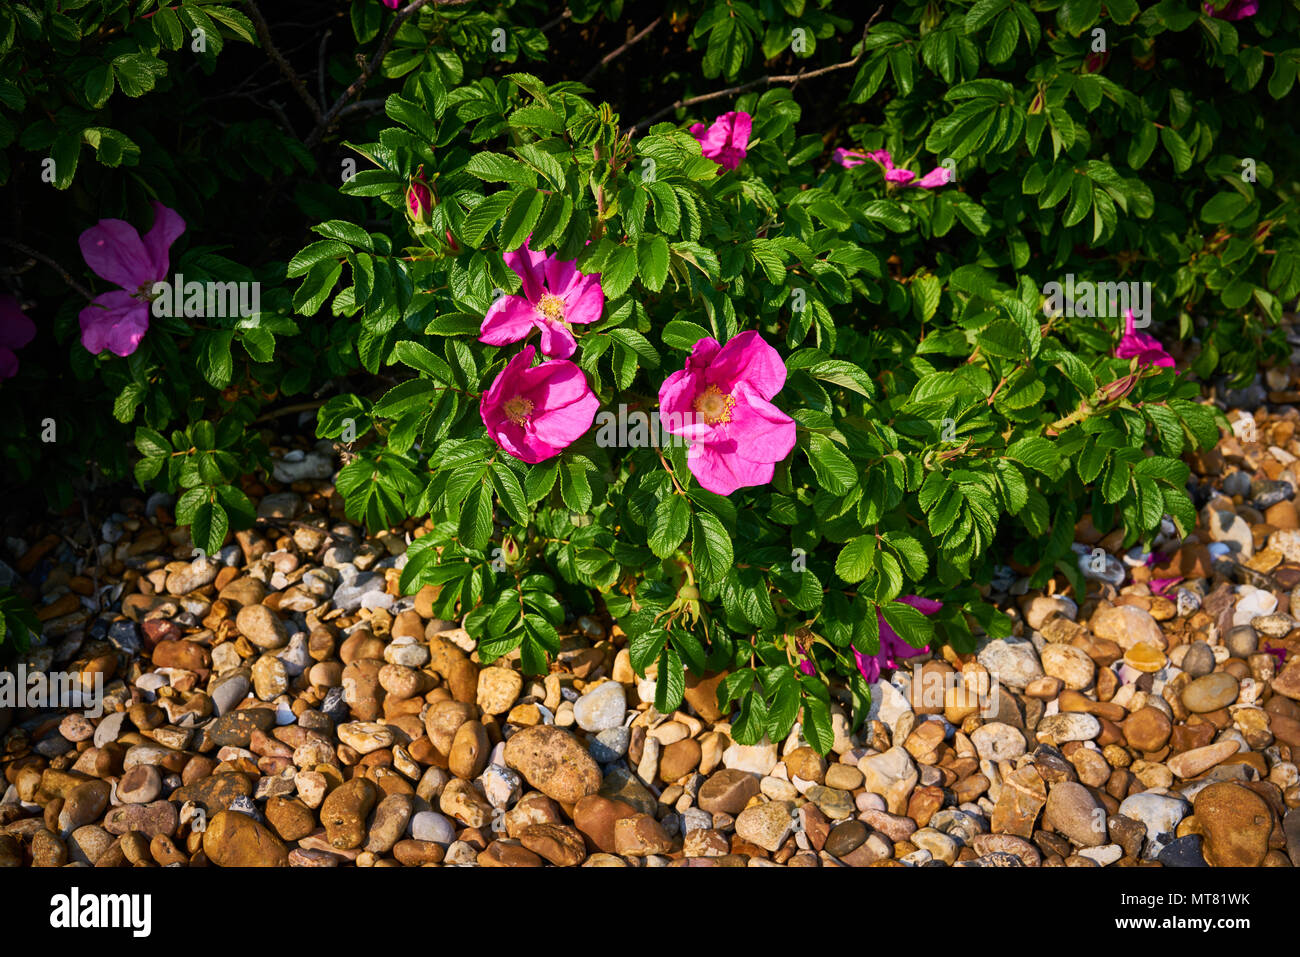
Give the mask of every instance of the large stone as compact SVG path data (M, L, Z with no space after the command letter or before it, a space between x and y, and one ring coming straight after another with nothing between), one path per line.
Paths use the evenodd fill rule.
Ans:
M992 832L1013 835L1028 839L1033 835L1037 818L1047 800L1047 788L1040 774L1033 765L1026 765L1005 778L992 815L990 827Z
M595 733L619 727L623 721L626 710L626 698L623 686L615 681L606 681L581 696L574 704L574 715L577 725L586 732Z
M572 734L554 726L540 726L521 729L506 742L504 753L505 764L521 772L529 784L560 803L571 804L600 789L602 779L599 766Z
M375 803L377 793L375 785L366 778L355 778L332 790L321 805L321 820L326 832L326 837L332 847L344 850L359 848L364 840L366 819Z
M736 817L736 835L773 853L778 850L792 831L794 825L793 810L793 803L786 801L771 801L745 809Z
M1143 642L1150 644L1163 651L1169 646L1157 621L1146 610L1133 605L1114 606L1102 603L1094 613L1090 622L1091 631L1097 637L1114 641L1124 650Z
M661 824L650 814L636 814L631 816L618 818L614 824L614 837L615 853L627 857L644 857L652 855L669 853L672 849L672 840Z
M584 835L589 843L600 851L611 854L615 853L615 828L618 820L636 816L639 812L629 804L597 795L589 795L582 798L574 805L573 820L577 830Z
M523 686L523 676L511 669L502 667L489 667L481 670L478 675L476 694L477 704L484 713L495 715L507 712L518 697Z
M998 683L1022 692L1028 684L1044 675L1039 657L1029 641L997 639L989 642L978 653L977 660Z
M720 720L723 715L717 703L717 688L727 676L727 671L700 678L688 673L686 680L685 700L701 718L710 723Z
M241 607L236 617L236 628L254 645L265 650L273 650L281 648L288 644L288 634L284 624L275 612L261 604L252 604Z
M279 867L288 865L288 853L284 843L269 830L248 815L235 811L221 811L210 819L203 833L202 845L205 854L212 863L224 867Z
M909 797L918 780L918 772L906 750L898 745L881 754L865 757L858 762L858 769L863 773L865 790L881 795L885 799L888 811L893 814L905 814Z
M1182 694L1182 702L1187 709L1195 713L1207 713L1226 707L1235 701L1239 692L1239 680L1228 672L1215 672L1194 680L1184 687Z
M698 794L698 804L701 809L712 814L720 813L734 815L739 814L753 797L760 793L760 780L755 775L735 769L723 769L714 773L701 787Z
M1064 781L1051 786L1044 812L1044 825L1063 835L1076 845L1082 847L1095 847L1107 843L1106 816L1105 811L1085 787L1075 782Z
M1269 838L1274 823L1271 811L1266 801L1253 790L1233 781L1209 784L1198 792L1193 804L1196 823L1205 837L1204 856L1212 867L1255 867L1261 865L1268 852Z

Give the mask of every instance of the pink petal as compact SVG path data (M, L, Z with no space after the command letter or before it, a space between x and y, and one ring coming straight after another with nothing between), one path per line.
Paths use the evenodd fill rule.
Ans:
M921 188L933 188L944 185L952 180L953 174L949 168L943 166L939 166L923 176L914 185Z
M542 325L534 305L522 296L507 295L496 300L489 308L481 325L479 341L498 346L523 340Z
M120 219L103 219L96 225L84 231L78 241L84 259L94 273L132 293L141 285L162 278L154 274L154 266L151 254L142 241L135 227Z
M696 413L694 407L695 400L706 387L703 374L689 366L685 369L675 372L666 379L659 389L660 419L664 428L672 434L692 440L702 440L712 435L717 427L704 422Z
M569 358L576 350L576 340L571 331L562 324L542 321L538 326L541 330L540 347L542 353L550 358L563 360Z
M599 399L588 389L584 395L573 401L558 407L548 407L532 419L531 424L538 439L557 449L561 450L576 441L589 431L600 406ZM582 376L581 370L574 366L578 376Z
M880 678L880 663L877 656L867 656L858 651L852 644L851 647L858 669L868 683L875 683Z
M902 184L906 184L916 177L912 171L901 169L888 169L884 175L884 179L888 182L894 182Z
M734 451L734 444L730 444L730 451L724 451L728 443L700 443L691 444L688 454L688 467L702 487L717 494L730 495L739 488L765 485L771 482L774 474L774 463L756 463L743 458Z
M150 257L153 271L151 279L160 280L166 277L170 263L170 248L175 241L186 229L186 223L175 211L154 200L151 204L155 213L154 224L143 239L143 244Z
M36 331L35 323L23 313L20 302L12 296L0 296L0 346L13 350L21 348L26 345L34 338Z
M737 402L732 408L732 418L726 427L727 436L735 443L739 455L752 462L773 463L783 461L793 450L796 439L796 426L791 418L760 395L747 382L738 383L734 396Z
M914 595L909 595L897 599L902 603L907 604L915 608L923 614L928 616L936 613L943 608L943 601Z
M544 265L548 258L545 253L531 250L527 241L520 248L504 254L504 262L521 278L523 295L531 302L536 303L545 291Z
M871 151L865 154L867 158L881 165L887 170L892 170L894 166L891 153L887 150Z
M603 290L597 275L589 275L575 281L563 295L564 301L564 321L575 324L587 324L600 320L605 301Z
M10 349L0 345L0 379L6 379L11 378L17 374L19 366L18 360L16 354Z
M763 340L757 331L745 331L730 339L709 365L708 381L724 393L732 393L737 383L744 381L765 399L771 399L782 389L786 379L786 368L777 351Z
M106 349L119 356L130 356L137 348L149 325L149 305L124 291L113 291L99 296L79 313L79 322L82 333L81 340L84 347L93 354L98 354Z

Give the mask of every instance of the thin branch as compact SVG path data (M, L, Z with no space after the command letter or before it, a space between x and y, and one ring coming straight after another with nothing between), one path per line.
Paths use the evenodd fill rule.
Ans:
M344 107L338 114L338 118L341 119L354 113L366 111L379 111L383 110L386 102L385 99L377 98L361 100Z
M320 109L324 111L327 99L325 79L326 71L325 67L327 46L328 41L332 34L332 29L327 29L321 39L318 51L318 71L317 75ZM323 111L318 117L318 121L323 118Z
M309 148L316 146L338 118L349 100L359 93L378 70L383 59L391 47L402 24L421 9L429 5L444 6L462 6L473 2L473 0L414 0L410 4L396 11L388 30L372 58L363 66L361 74L349 85L320 120L304 144Z
M849 60L808 72L802 71L796 74L768 76L722 90L678 100L669 106L659 111L624 132L635 132L647 128L656 121L682 108L704 102L736 95L758 87L785 83L794 84L857 65L866 53L865 46L856 56ZM872 23L881 12L884 7L878 7L863 27L863 42Z
M81 295L88 301L93 302L94 298L91 292L73 278L71 274L52 258L18 241L5 237L0 237L0 242L33 259L44 263L56 271L68 286Z
M566 7L560 14L540 27L539 29L544 33L564 20L571 18L573 12Z
M298 96L307 106L316 122L320 123L323 119L320 105L312 98L303 81L275 45L271 37L269 27L255 0L244 0L254 24L260 42L268 57L272 60Z
M598 64L585 74L580 80L584 85L602 69L627 50L651 33L662 21L662 17L656 17L651 23L621 46L608 54L600 60Z

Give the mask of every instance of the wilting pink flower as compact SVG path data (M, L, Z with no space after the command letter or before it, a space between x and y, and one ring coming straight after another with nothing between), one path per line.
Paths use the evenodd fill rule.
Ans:
M1084 66L1084 72L1088 74L1099 73L1109 61L1110 55L1109 51L1101 52L1090 52L1085 59Z
M533 368L535 349L530 344L508 363L481 398L480 413L488 433L503 450L524 462L533 464L555 456L587 432L593 422L599 403L579 366L568 360L545 361Z
M801 654L801 659L798 666L800 671L807 676L815 676L816 672L815 666L813 665L811 657Z
M887 150L876 150L864 155L879 164L884 169L884 179L889 182L929 189L944 185L953 179L953 172L944 166L937 167L918 180L914 172L896 167L893 162L891 153Z
M879 679L882 668L897 669L899 661L925 653L929 650L928 646L918 649L906 643L893 631L882 614L878 612L880 648L876 655L864 655L851 645L857 665L864 678L870 683ZM909 605L928 617L943 608L943 602L910 594L897 600L902 603Z
M385 6L391 9L396 9L400 6L401 0L382 0Z
M20 302L12 296L0 295L0 379L10 378L17 374L18 368L17 350L25 346L34 338L36 330L35 324L22 312Z
M1288 651L1284 648L1276 648L1266 642L1261 650L1264 653L1272 656L1277 659L1277 667L1282 667L1285 663L1288 656Z
M846 168L852 168L866 163L869 158L867 154L858 151L841 148L837 148L833 153L833 161Z
M775 463L784 459L793 449L797 433L792 419L770 402L785 383L786 369L778 353L753 330L736 335L723 346L709 336L696 342L683 370L671 374L659 390L660 420L670 433L689 439L688 466L703 488L727 496L740 487L762 485L772 481Z
M1179 583L1185 579L1181 576L1169 578L1151 579L1149 583L1150 588L1153 594L1162 595Z
M121 289L100 295L79 314L82 345L96 355L106 348L119 356L128 356L135 351L148 328L152 285L166 277L169 267L169 248L186 229L185 221L173 210L154 200L155 217L153 227L142 239L135 227L120 219L104 219L81 234L79 244L86 263L98 276L118 285Z
M693 124L688 130L700 142L703 156L713 160L727 170L736 170L745 157L752 129L752 119L749 113L732 111L722 114L708 128L702 123Z
M1129 308L1125 315L1126 322L1124 334L1115 350L1115 357L1123 359L1137 357L1141 366L1156 366L1173 368L1174 358L1168 354L1154 337L1136 330L1134 313Z
M522 294L499 297L489 308L481 325L479 340L492 345L501 345L526 339L535 329L541 332L540 345L543 355L566 360L576 350L576 341L569 328L570 324L589 324L599 319L605 303L599 274L584 275L578 271L574 261L562 262L554 257L529 249L527 242L518 250L505 254L505 262L522 280Z
M1205 12L1217 18L1235 21L1254 16L1258 11L1258 0L1232 0L1220 10L1216 10L1213 3L1207 2L1203 4Z

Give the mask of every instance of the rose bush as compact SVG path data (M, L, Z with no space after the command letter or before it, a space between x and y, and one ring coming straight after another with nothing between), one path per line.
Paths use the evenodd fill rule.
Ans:
M428 515L434 529L408 546L402 588L437 587L436 614L463 618L485 661L517 653L527 671L543 671L573 616L606 611L626 635L637 672L657 675L657 708L676 708L690 674L727 670L719 692L741 743L785 735L797 720L811 743L828 750L835 696L864 719L870 683L920 649L946 643L963 653L1009 624L985 599L997 566L1013 564L1037 587L1081 588L1085 568L1072 548L1076 520L1123 530L1125 548L1196 524L1183 457L1214 442L1223 419L1203 394L1215 375L1240 386L1287 351L1279 319L1300 292L1291 99L1300 52L1297 4L984 0L968 4L903 2L881 12L829 1L675 0L648 26L615 0L572 2L557 22L543 5L352 2L350 42L375 60L358 82L352 59L336 51L318 94L284 79L308 132L268 121L282 166L263 170L266 194L293 196L260 249L251 248L216 198L252 218L260 198L235 190L246 156L205 177L158 147L140 149L136 171L91 168L106 198L76 197L74 230L47 243L63 252L84 229L145 250L157 222L175 242L162 269L202 280L261 282L261 309L237 320L140 316L158 256L117 273L90 254L86 268L121 288L89 296L118 309L112 328L83 301L56 305L55 333L24 347L0 401L64 349L85 384L135 428L136 480L180 492L177 516L209 552L254 515L236 477L270 462L256 420L311 392L323 399L316 430L349 450L336 484L349 515L376 530ZM127 38L164 64L170 18L148 1L100 19L83 10L18 17L0 56L32 60L41 43L72 57L67 19L92 51ZM34 174L42 149L79 127L78 151L102 124L78 127L101 103L80 103L45 132L7 145L7 169ZM211 13L224 36L269 46L255 15L186 0L178 9ZM61 93L24 72L0 102L18 113ZM546 52L567 31L605 39L605 63ZM19 306L54 303L61 278L49 270ZM121 135L156 145L150 118L134 112ZM1151 292L1147 303L1104 303L1126 283ZM104 462L125 458L106 432ZM357 109L317 119L331 101ZM186 223L176 232L152 198Z

